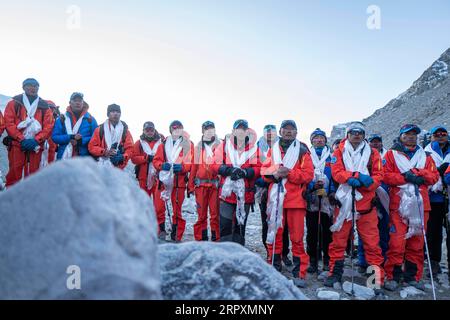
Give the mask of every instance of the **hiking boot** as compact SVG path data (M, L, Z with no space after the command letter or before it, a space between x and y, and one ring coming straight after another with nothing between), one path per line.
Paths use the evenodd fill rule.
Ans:
M367 267L365 266L359 266L358 268L358 272L363 275L365 275L367 271Z
M308 269L307 268L307 273L313 274L318 272L318 264L316 260L314 259L310 259L310 263Z
M281 273L282 271L281 255L279 254L275 254L274 257L273 265L276 270Z
M416 281L415 280L407 282L407 284L419 290L424 291L425 291L425 283L424 285L423 281Z
M438 274L441 274L442 272L442 268L441 270L440 264L439 262L431 260L431 270L433 278L436 278ZM427 274L429 279L430 277L431 279L429 271Z
M329 258L324 258L323 262L323 266L322 270L324 271L328 271L330 270L329 267Z
M158 239L162 241L166 241L167 234L166 231L162 230L164 231L160 231L159 236L158 234Z
M384 284L384 288L389 291L396 291L398 288L399 287L399 283L397 281L393 280L386 280Z
M294 278L293 281L295 286L296 286L300 288L306 288L307 286L306 280L302 278Z
M330 287L334 287L335 282L336 283L340 283L342 282L342 278L344 265L344 260L339 260L337 261L336 261L334 266L332 275L328 276L325 281L324 284L325 286Z
M285 266L290 267L293 265L292 261L290 260L288 256L283 256L282 258L282 262L283 262Z

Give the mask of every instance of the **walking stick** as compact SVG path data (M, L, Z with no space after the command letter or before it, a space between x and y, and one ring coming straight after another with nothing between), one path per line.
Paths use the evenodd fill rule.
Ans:
M356 188L352 186L352 226L351 230L352 236L354 235L355 221L355 215L356 211L355 207L356 197ZM351 277L351 294L353 297L354 293L354 269L353 256L354 244L354 240L352 237L351 242L351 253L350 257L351 261L351 268L352 272Z
M421 221L422 234L424 239L426 253L427 259L430 275L433 293L433 299L436 300L435 286L431 267L431 264L429 252L427 240L424 223L425 216L424 218L424 212L423 207L422 209L419 202L420 198L420 195L419 188L415 183L414 185L415 189L415 193L417 200L418 207L420 215Z
M275 233L273 245L272 262L272 267L274 264L275 251L276 243L276 238L278 230L277 225L278 218L279 212L279 205L281 189L283 188L282 183L282 181L281 181L277 183L278 190L277 188L276 210L275 215Z
M323 233L321 231L321 217L322 201L322 197L320 194L319 199L318 220L318 235L317 244L316 259L317 263L318 263L321 251L321 241L323 244L321 237L323 237Z

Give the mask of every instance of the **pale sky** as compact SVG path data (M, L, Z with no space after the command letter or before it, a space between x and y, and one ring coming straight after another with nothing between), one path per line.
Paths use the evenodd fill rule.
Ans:
M201 134L201 123L207 120L215 121L218 134L222 137L231 130L232 123L239 118L247 119L251 127L261 134L263 126L268 123L279 125L283 119L294 119L299 127L299 138L309 143L309 135L317 126L330 133L332 125L366 117L408 88L450 45L448 34L450 27L450 2L445 0L413 1L400 0L366 1L207 0L99 1L10 1L0 0L0 38L2 44L0 58L0 94L12 96L22 92L21 83L25 78L34 77L41 83L40 97L52 100L65 109L72 91L82 91L99 123L105 121L107 104L116 103L122 106L122 119L128 123L135 139L140 135L143 122L151 119L162 133L167 134L170 121L179 118L196 143ZM365 24L368 18L367 7L373 4L379 6L381 13L381 30L369 30ZM80 8L80 29L70 29L73 14L66 12L71 4Z

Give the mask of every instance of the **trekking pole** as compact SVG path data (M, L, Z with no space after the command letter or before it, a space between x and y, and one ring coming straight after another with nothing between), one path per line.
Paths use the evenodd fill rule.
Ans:
M278 230L277 225L279 210L279 206L280 196L282 185L282 181L281 181L277 183L278 190L277 188L276 210L275 215L275 232L273 244L272 263L272 267L274 264L275 250L276 242L276 238Z
M354 243L353 234L354 236L355 220L355 216L356 208L355 210L356 194L356 188L352 186L352 221L351 236L352 234L351 241L351 252L350 256L351 262L351 268L352 272L351 277L351 294L353 297L354 293L354 268L353 257Z
M436 296L435 289L434 281L432 271L430 258L427 240L425 229L424 221L425 217L424 216L424 212L423 207L422 209L419 202L420 196L419 187L415 184L414 183L415 190L415 194L418 202L417 202L421 220L422 235L423 235L426 253L427 259L430 275L433 293L433 299L436 300Z
M317 245L317 249L316 253L317 255L316 260L318 265L318 263L321 251L321 242L323 243L321 236L323 237L323 233L321 231L321 219L322 201L322 197L320 194L319 199L318 218L318 232Z
M29 176L30 172L30 151L27 151L26 154L26 168L24 176L24 178L28 176Z
M177 210L176 209L175 216L175 238L177 241L178 225L178 208L180 211L180 215L183 208L179 207L179 201L178 197L179 193L178 183L179 179L178 173L175 174L176 191L175 195L176 197L175 201Z

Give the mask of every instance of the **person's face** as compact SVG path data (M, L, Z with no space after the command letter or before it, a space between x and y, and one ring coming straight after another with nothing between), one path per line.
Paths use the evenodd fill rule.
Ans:
M204 132L203 134L205 142L206 141L211 141L214 136L215 136L216 132L214 127L207 127Z
M295 129L292 125L288 125L283 128L280 129L280 134L283 140L286 140L291 141L295 139L296 139L297 133L297 129Z
M153 127L148 127L143 130L144 135L149 136L147 137L152 137L155 133L155 128Z
M114 123L118 123L120 121L121 113L117 111L112 111L110 112L108 117L110 121Z
M371 147L377 149L377 150L381 150L383 147L383 146L382 142L378 139L374 139L369 143Z
M247 135L247 131L243 126L239 126L238 128L233 130L233 133L236 137L238 141L244 141Z
M312 140L312 143L315 148L320 147L324 147L326 143L326 141L325 137L318 135L319 136L315 136Z
M171 134L173 139L175 140L182 136L183 134L183 127L181 126L173 126L172 128L172 132Z
M267 142L268 141L274 141L276 139L277 135L277 134L276 130L270 129L272 130L268 130L264 132L264 136Z
M23 87L25 94L29 96L36 96L38 95L39 87L40 86L32 85L27 85Z
M413 146L417 145L417 141L418 137L417 133L413 131L410 131L401 135L400 140L404 145L409 146Z
M70 101L70 106L73 112L78 113L82 111L83 107L83 102L84 102L82 98L78 97L76 97L76 98Z
M443 131L438 131L432 135L433 139L433 140L438 142L438 143L443 145L447 143L448 141L448 133Z
M364 132L358 131L350 131L348 135L348 139L351 144L358 145L364 140L365 136Z

